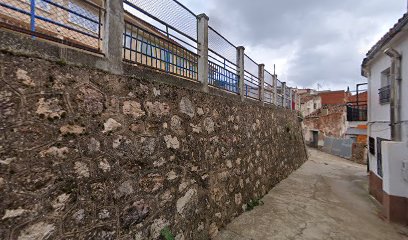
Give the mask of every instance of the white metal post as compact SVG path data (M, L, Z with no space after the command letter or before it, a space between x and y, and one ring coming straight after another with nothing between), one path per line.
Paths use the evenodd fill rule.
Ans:
M277 75L275 74L273 75L274 93L274 103L277 107L278 105L278 100L277 85Z
M265 64L259 64L258 67L258 77L260 85L260 90L259 92L260 96L259 98L262 103L264 103L264 74Z
M244 60L244 52L245 48L242 46L238 46L237 49L237 73L239 77L239 94L241 95L241 99L243 100L245 96L245 87L244 80L245 76L244 71L245 71Z
M123 49L124 17L124 10L122 1L112 0L106 0L106 9L103 40L103 51L105 55L108 60L108 64L107 69L112 72L118 74L122 74L123 72L122 61L123 55Z
M209 17L205 14L201 14L197 16L198 20L198 53L199 57L198 62L198 81L202 83L203 87L203 91L208 92L208 77L209 73L208 56L208 25Z
M282 100L282 105L285 109L287 107L286 104L286 82L283 82L282 85L282 97L283 95Z

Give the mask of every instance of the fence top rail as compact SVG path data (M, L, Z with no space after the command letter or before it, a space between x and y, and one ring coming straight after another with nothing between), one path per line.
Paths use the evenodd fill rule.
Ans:
M247 58L255 64L258 65L260 65L255 62L257 61L255 61L250 57L246 54L245 55L246 59Z
M191 14L197 18L197 15L189 9L184 5L178 1L176 0L172 0Z
M265 68L265 72L272 76L274 75L272 74L267 70Z
M197 29L195 29L195 37L193 37L186 33L178 29L172 25L157 17L145 10L139 7L134 3L130 0L123 0L123 2L131 7L144 14L150 18L167 27L178 33L192 41L196 42L197 40ZM193 15L196 20L197 18L197 17L194 13ZM174 0L173 0L168 0L171 1L175 1L177 4L178 2ZM184 5L181 5L181 7L186 8ZM189 10L188 9L189 13L193 13ZM133 15L132 13L129 14Z

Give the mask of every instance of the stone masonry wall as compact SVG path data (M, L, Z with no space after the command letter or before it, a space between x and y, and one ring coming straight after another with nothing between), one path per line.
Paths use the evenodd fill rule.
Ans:
M92 69L2 52L0 59L0 239L158 239L161 229L167 226L178 239L207 239L234 217L242 213L246 203L264 195L275 185L300 166L307 159L299 123L295 113L288 110L263 106L258 103L214 95L162 83L172 77L155 73L159 81L144 80L140 76L133 77L119 76Z

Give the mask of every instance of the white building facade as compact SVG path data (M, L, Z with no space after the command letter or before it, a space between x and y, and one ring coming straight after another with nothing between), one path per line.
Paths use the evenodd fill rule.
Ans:
M406 13L400 20L368 53L362 64L362 74L368 78L368 133L370 184L370 192L384 207L384 215L388 220L404 224L408 224L408 31L408 16Z

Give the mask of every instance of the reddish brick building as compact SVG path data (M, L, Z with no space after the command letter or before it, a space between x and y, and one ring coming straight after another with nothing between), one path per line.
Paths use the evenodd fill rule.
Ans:
M341 91L331 91L323 92L319 93L321 100L323 106L328 105L342 105L347 103L348 99L351 95L350 93L343 90L339 90Z

